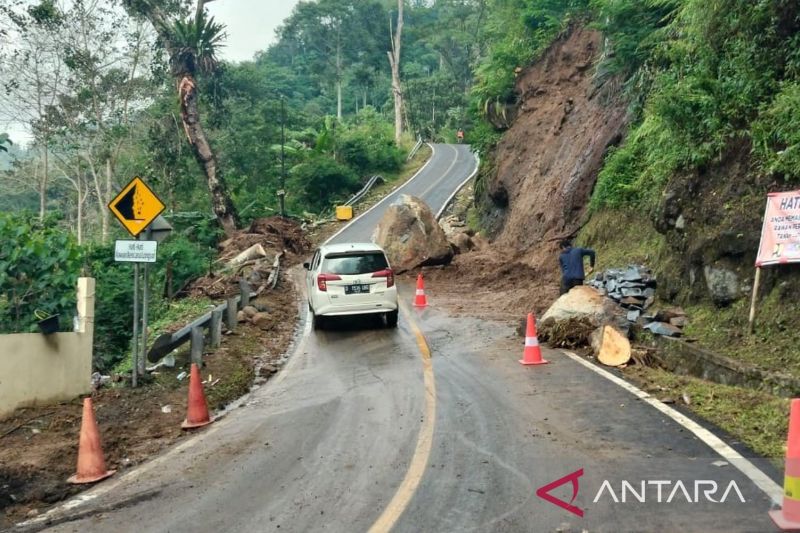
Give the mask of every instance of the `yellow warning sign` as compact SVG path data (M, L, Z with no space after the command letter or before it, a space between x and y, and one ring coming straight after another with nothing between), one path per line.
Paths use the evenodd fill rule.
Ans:
M108 208L129 232L132 236L136 237L165 209L165 205L145 183L142 179L137 176L108 204Z

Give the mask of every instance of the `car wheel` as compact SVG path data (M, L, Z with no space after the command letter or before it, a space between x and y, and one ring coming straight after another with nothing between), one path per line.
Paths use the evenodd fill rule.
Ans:
M389 328L393 328L397 327L398 321L398 310L394 310L389 312L385 314L386 326Z
M311 316L312 326L313 330L320 330L324 329L324 317L317 315L312 311Z

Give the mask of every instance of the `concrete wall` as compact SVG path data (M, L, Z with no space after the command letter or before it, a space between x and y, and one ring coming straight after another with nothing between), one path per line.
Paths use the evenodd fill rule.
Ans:
M660 367L677 374L694 376L705 380L727 385L735 385L763 391L765 390L779 396L794 398L800 396L800 380L788 375L764 371L736 360L700 348L679 339L657 336L655 344L659 349L654 355Z
M78 283L77 308L78 312L78 331L45 335L38 333L28 333L0 335L0 418L7 416L18 407L39 405L68 400L91 391L94 318L95 280L91 278L79 278Z

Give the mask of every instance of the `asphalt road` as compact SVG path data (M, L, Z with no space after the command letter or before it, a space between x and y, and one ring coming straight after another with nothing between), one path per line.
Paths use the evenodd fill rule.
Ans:
M101 485L70 511L72 519L51 527L50 531L167 531L171 532L332 531L460 532L643 531L666 532L773 531L766 513L771 502L755 485L684 428L628 392L560 353L545 351L549 366L519 366L522 344L507 325L474 319L454 318L434 305L422 311L409 307L414 288L402 286L404 306L398 330L387 330L368 320L341 321L337 330L312 332L307 324L285 368L241 406L164 456ZM576 514L536 496L537 489L573 472L578 485L575 497L569 483L551 491L556 498L573 504ZM442 168L432 163L409 187L431 187ZM347 230L352 238L369 230L356 223ZM465 147L436 147L437 154L452 149L461 152ZM712 480L720 488L704 498ZM733 482L725 502L717 503ZM449 194L437 190L442 203Z
M356 242L370 242L372 233L389 205L397 199L400 194L408 194L422 198L430 206L434 213L439 213L452 194L476 170L477 162L468 145L433 144L433 156L426 165L410 181L390 194L380 203L349 224L331 239L329 243Z

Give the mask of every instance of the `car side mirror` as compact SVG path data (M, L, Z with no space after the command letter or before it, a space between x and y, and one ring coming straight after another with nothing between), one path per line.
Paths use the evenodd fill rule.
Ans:
M305 262L304 261L303 266L306 270L310 270L310 264L309 262Z

